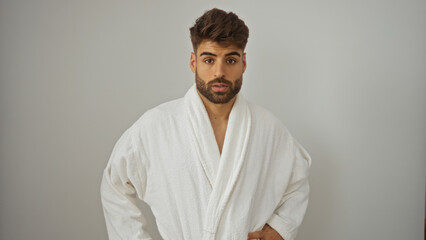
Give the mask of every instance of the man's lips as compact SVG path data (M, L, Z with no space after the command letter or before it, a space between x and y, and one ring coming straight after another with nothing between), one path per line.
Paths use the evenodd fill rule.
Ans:
M228 85L223 83L216 83L212 85L212 89L216 92L224 92L228 89Z
M215 83L211 86L218 87L224 87L227 86L225 87L229 86L225 83Z

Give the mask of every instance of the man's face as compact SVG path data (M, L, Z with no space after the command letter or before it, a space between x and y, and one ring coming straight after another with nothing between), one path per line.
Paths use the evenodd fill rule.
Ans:
M242 50L233 45L225 47L220 46L217 42L209 41L204 41L199 45L196 53L191 53L190 67L195 74L197 88L200 93L211 102L217 104L222 104L227 103L235 97L241 89L242 81L242 76L246 68L246 54L242 52Z

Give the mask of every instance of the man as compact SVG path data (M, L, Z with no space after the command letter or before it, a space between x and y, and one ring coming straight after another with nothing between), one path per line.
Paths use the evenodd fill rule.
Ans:
M245 48L249 33L247 26L233 12L227 13L218 9L212 9L199 18L190 30L193 49L190 60L190 67L195 74L196 84L190 88L184 97L161 105L148 111L123 134L115 146L103 176L101 192L105 218L110 239L152 239L146 229L145 218L135 202L138 197L150 206L155 217L159 231L163 239L208 240L277 239L294 240L307 207L309 187L307 179L311 161L309 155L290 134L278 119L258 105L245 101L239 92L243 81L243 74L247 66Z

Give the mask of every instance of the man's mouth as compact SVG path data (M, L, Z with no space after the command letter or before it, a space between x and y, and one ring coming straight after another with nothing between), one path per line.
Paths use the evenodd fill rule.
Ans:
M223 83L214 83L212 86L213 91L218 92L224 92L228 89L228 85Z

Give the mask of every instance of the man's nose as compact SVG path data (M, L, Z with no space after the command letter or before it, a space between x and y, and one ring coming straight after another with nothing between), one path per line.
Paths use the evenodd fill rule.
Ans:
M225 64L223 62L219 61L217 61L215 65L215 74L214 72L215 76L213 77L217 78L220 78L225 77Z

